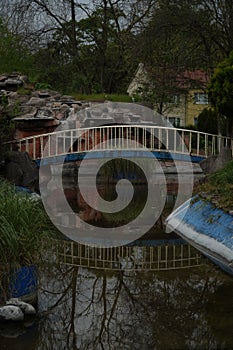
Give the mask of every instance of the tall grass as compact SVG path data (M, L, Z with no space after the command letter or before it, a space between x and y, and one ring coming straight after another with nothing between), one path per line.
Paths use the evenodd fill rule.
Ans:
M10 184L0 179L0 261L1 265L10 268L35 263L39 256L42 238L52 235L54 229L41 203L37 201L33 201L30 197L24 194L16 193L14 187Z

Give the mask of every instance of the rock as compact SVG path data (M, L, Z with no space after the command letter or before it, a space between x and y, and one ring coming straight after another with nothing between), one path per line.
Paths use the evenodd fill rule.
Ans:
M0 76L0 88L2 88L9 91L15 91L19 88L18 87L23 85L23 82L21 78L19 73L14 73L12 74L4 74Z
M15 79L13 78L9 78L5 81L6 85L17 85L15 86L19 85L22 85L23 83L20 79L16 78Z
M74 96L67 95L63 95L60 97L60 101L66 102L66 101L70 102L68 101L75 101L73 97Z
M23 176L24 174L22 169L18 164L14 162L10 162L10 163L6 165L5 170L5 175L8 180L13 183L17 186L21 186L21 185L23 181Z
M32 90L31 97L39 98L39 91L37 90L33 91Z
M27 152L10 151L5 154L5 177L10 181L16 185L25 187L29 188L33 190L38 190L39 172L34 162L30 158Z
M34 315L36 314L36 310L35 309L31 304L24 302L17 298L11 298L10 300L6 302L6 305L11 305L19 307L24 314L29 315Z
M6 305L1 307L0 308L0 320L11 321L23 321L24 319L24 315L20 307L12 305Z
M0 82L5 81L7 79L7 75L4 74L0 76Z
M31 110L30 113L25 113L24 115L14 118L15 121L20 121L33 119L33 121L37 113L37 110Z
M8 95L8 99L11 103L11 100L14 101L18 98L18 96L17 92L11 91L13 92L9 92Z
M25 115L29 115L34 116L36 115L38 109L37 108L33 106L25 105L23 104L21 107L21 111L22 113L20 117L18 118L22 117L23 119ZM15 118L14 119L15 121Z
M206 159L203 160L199 163L205 175L206 174L210 174L215 172L223 168L226 164L228 162L232 160L231 149L229 148L224 148L220 151L219 155L215 155L211 156Z
M50 93L48 92L39 92L41 91L38 92L39 98L47 98L51 97Z
M42 99L38 97L39 98L35 97L31 97L29 101L28 100L27 105L39 107L43 107L46 106L46 99Z
M36 118L45 117L51 117L53 116L53 112L52 112L51 108L45 107L43 107L38 110L36 115L35 116Z

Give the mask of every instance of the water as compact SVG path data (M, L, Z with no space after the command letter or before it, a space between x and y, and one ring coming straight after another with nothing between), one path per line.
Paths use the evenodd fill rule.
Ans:
M158 221L148 234L128 248L101 249L89 248L64 240L45 243L46 250L43 261L39 268L38 314L36 320L28 320L22 325L0 325L0 349L22 350L100 350L135 350L216 349L233 349L233 278L222 271L194 249L183 242L174 234L170 235L164 233L162 221ZM76 209L90 222L100 225L105 222L107 227L113 224L113 219L91 211L79 202ZM76 194L72 191L71 202L74 207L78 204L72 201L78 194L78 188ZM122 219L117 216L114 221L121 225ZM161 217L167 216L168 207ZM140 191L144 191L142 186L137 197L141 198Z
M5 338L1 327L0 349L48 350L77 349L222 349L233 349L233 303L232 299L233 285L233 280L207 261L203 260L201 266L171 271L117 271L96 270L83 267L49 267L43 271L38 301L39 317L33 324L26 324L18 330L18 337L10 339L5 326Z

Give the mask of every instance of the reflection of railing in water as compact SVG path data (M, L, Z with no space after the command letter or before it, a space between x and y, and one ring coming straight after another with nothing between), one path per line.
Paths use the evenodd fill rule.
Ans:
M123 246L108 248L91 247L89 246L66 240L51 240L45 242L45 249L50 251L49 256L55 257L56 262L72 266L80 266L99 269L120 270L149 270L153 271L178 269L199 266L201 263L202 255L191 246L178 240L173 243L163 243L162 245L138 246Z

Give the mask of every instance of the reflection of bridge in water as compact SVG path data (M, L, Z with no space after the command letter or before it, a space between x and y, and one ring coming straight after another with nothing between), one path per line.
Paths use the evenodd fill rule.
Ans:
M144 271L153 271L183 269L198 266L200 265L203 259L201 254L195 249L180 239L173 239L169 240L164 240L134 241L131 245L107 248L92 247L87 245L83 245L69 240L51 240L44 242L45 247L45 251L49 251L49 256L45 258L54 262L54 257L57 263L73 266L78 266L92 268L96 269L115 270Z

